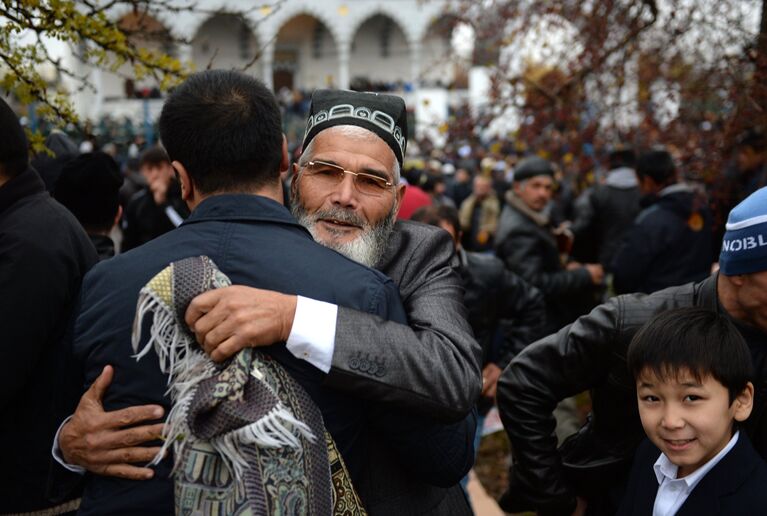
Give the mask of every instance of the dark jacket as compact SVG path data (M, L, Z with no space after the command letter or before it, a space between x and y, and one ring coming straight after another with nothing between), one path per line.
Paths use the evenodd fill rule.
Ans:
M654 315L671 308L697 306L723 312L717 299L716 274L700 282L666 289L650 295L634 294L615 297L560 331L529 346L513 360L498 382L498 406L514 452L514 463L510 471L509 490L502 499L502 506L510 512L519 512L525 508L548 508L554 514L565 514L574 507L574 493L595 495L619 492L637 445L644 437L638 414L634 381L625 364L627 347L637 330ZM767 335L756 329L734 321L752 351L756 373L754 411L743 426L761 455L767 456L767 448ZM581 430L566 440L559 451L552 431L555 425L552 412L559 400L590 389L593 407L590 418Z
M689 516L710 515L733 516L767 514L767 465L754 449L746 435L741 432L735 445L699 482L676 513L677 516ZM651 516L659 485L653 467L661 451L646 439L636 453L626 493L618 512L618 516Z
M588 311L593 305L593 285L589 272L584 268L566 270L561 263L557 243L545 218L519 206L522 201L515 196L507 195L507 202L502 211L497 236L496 253L508 268L542 291L546 301L546 330L550 333L573 321L579 315Z
M627 234L621 247L614 257L611 267L616 293L644 292L651 293L667 287L701 280L710 274L712 260L711 247L711 215L704 195L685 184L675 184L662 191L654 203L642 211Z
M83 276L97 260L95 249L78 222L68 210L50 197L37 173L30 168L0 187L0 329L0 415L0 487L0 513L31 511L53 506L67 499L71 492L55 492L46 497L45 492L51 459L50 452L52 440L58 424L54 415L62 352L61 345ZM55 465L55 474L64 474L64 470Z
M544 298L540 291L506 268L501 260L491 255L461 251L459 257L461 261L460 272L465 290L465 303L469 313L469 321L476 338L483 350L483 366L491 362L503 369L515 355L522 351L526 346L544 335L546 311Z
M640 210L640 193L634 170L627 168L621 168L610 171L605 184L598 184L587 190L575 201L575 217L571 229L575 238L573 253L575 259L584 263L601 263L605 268L609 267L626 231L631 227Z
M234 283L300 295L351 307L403 322L405 318L394 284L383 276L313 242L308 232L296 223L285 208L266 198L249 195L217 195L203 201L182 226L132 251L99 263L84 281L80 307L74 330L73 348L75 355L84 366L85 386L89 386L107 363L115 365L115 377L104 399L105 409L111 410L139 404L156 403L168 408L165 377L152 357L137 363L132 357L130 337L137 293L146 282L170 262L189 256L208 255ZM281 344L264 349L277 359L310 394L321 410L327 428L336 441L355 483L369 463L371 429L375 428L378 436L386 441L389 460L413 460L416 470L423 463L431 465L435 448L461 445L466 437L457 432L449 435L440 432L443 427L423 427L417 417L399 417L394 409L381 410L375 405L322 386L325 375L306 362L296 358ZM173 486L169 479L170 461L166 460L159 465L153 480L141 482L94 476L89 478L81 508L81 514L173 514ZM465 466L451 456L452 476L460 475ZM434 446L422 443L426 435L436 437ZM470 424L460 428L468 434L473 430ZM468 457L473 452L470 447L464 447Z
M97 252L99 260L105 260L111 258L115 255L115 245L113 240L109 236L97 234L88 234L89 237Z
M131 199L125 211L125 216L123 220L123 238L121 246L122 252L135 248L173 229L177 226L169 216L166 210L170 208L183 219L189 216L189 211L180 195L180 187L174 180L168 190L166 202L162 205L157 205L151 192L148 188L138 192Z

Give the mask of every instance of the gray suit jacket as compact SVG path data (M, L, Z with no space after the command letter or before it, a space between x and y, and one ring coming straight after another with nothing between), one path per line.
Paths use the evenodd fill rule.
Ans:
M335 348L330 371L326 379L327 384L377 401L390 402L419 414L447 422L457 421L465 417L474 405L481 391L481 371L482 351L472 334L463 300L463 288L456 269L458 265L453 244L447 232L438 228L408 221L398 221L387 250L378 269L390 277L399 288L410 325L402 325L351 309L338 307Z
M388 250L379 267L398 285L410 325L394 323L350 309L339 307L333 361L326 383L365 397L394 404L399 408L407 408L418 414L447 421L462 420L473 406L481 390L481 348L472 335L463 301L463 289L456 268L458 264L448 232L431 226L406 221L397 223ZM371 444L371 461L358 488L370 515L472 515L464 494L457 484L447 488L425 484L423 475L411 470L416 466L397 462L386 446L380 442ZM445 456L456 451L445 450Z

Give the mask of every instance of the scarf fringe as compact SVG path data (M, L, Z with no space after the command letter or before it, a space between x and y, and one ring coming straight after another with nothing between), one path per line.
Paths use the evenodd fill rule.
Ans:
M163 446L149 465L158 465L172 445L176 457L180 457L193 436L187 422L189 408L201 382L214 376L219 372L205 354L199 350L191 335L184 332L176 322L173 310L152 290L146 287L139 294L136 317L134 323L132 345L137 362L153 349L158 356L161 372L168 374L168 391L174 403L168 415L162 436L164 440ZM242 478L245 469L249 467L242 448L243 444L266 448L290 447L301 450L300 436L314 443L316 437L308 426L294 417L288 408L279 402L270 412L255 422L243 427L206 440L221 456L225 464L235 478ZM138 350L141 337L143 320L151 312L153 317L149 340L142 349Z

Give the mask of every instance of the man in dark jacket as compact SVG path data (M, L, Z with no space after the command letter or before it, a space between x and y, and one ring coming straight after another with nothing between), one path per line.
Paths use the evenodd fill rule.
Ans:
M122 213L118 197L120 188L123 184L123 178L116 163L112 157L105 153L97 152L83 154L69 161L63 168L54 188L54 197L70 211L74 214L87 233L97 251L100 261L115 256L115 245L110 236L111 231L118 223Z
M720 258L721 271L701 282L668 288L650 295L634 294L617 296L567 327L529 346L512 361L499 380L498 404L514 453L508 490L501 499L501 506L509 512L537 509L541 514L570 514L576 505L576 496L586 498L592 514L613 514L618 505L632 456L643 435L637 411L635 386L625 362L627 348L637 330L654 315L671 308L697 306L715 310L731 318L749 346L756 370L754 410L744 426L761 457L767 457L767 222L767 189L763 188L750 196L731 212ZM559 448L551 433L554 422L550 413L560 399L586 390L591 389L593 412L586 425Z
M623 243L613 259L611 269L615 291L619 294L634 292L651 293L670 286L701 280L710 273L712 260L711 251L711 218L705 194L688 184L678 182L676 170L672 158L668 152L660 150L644 153L638 160L637 173L644 196L643 202L646 206L626 235Z
M0 352L0 459L0 513L21 513L58 507L59 512L73 511L77 506L67 505L77 494L55 488L47 493L50 465L50 442L56 430L54 411L60 382L62 351L60 343L67 329L67 325L83 276L97 259L93 246L75 218L62 206L51 198L37 172L28 166L27 140L17 118L8 105L0 98L0 256L0 325L2 333ZM56 466L56 476L64 473Z
M143 244L179 226L190 213L181 196L180 185L174 177L174 172L166 151L159 147L152 147L141 155L139 164L141 175L146 179L147 187L133 195L126 208L123 226L123 238L121 251L126 251Z
M734 162L709 189L709 194L713 216L713 239L712 243L715 255L721 246L722 238L725 231L725 224L730 210L749 195L758 189L767 186L767 139L762 131L749 129L739 137L734 150L735 158Z
M531 343L544 335L545 321L545 303L542 293L513 272L509 271L496 256L466 251L461 247L461 226L457 210L449 206L420 208L413 216L412 220L443 228L452 236L460 262L459 271L465 291L464 300L469 316L469 322L476 338L483 350L483 386L479 414L484 415L494 403L497 383L501 372L514 356Z
M609 170L603 184L599 183L586 190L575 202L575 218L570 229L574 235L573 256L578 261L600 263L604 268L608 268L616 251L619 247L623 236L632 225L640 209L640 191L634 167L636 160L633 150L629 148L619 148L612 151L609 156Z
M554 170L549 162L536 156L521 161L515 170L513 188L507 194L498 229L496 253L508 268L542 291L546 299L547 313L547 331L552 332L571 322L594 305L593 300L594 289L603 281L603 270L600 264L571 264L567 267L563 266L555 234L545 210L551 198L554 182Z

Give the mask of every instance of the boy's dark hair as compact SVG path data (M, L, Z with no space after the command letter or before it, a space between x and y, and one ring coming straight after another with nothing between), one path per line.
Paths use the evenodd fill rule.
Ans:
M260 81L243 73L223 70L210 70L192 75L169 96L164 105L158 124L163 144L171 160L180 162L187 170L197 189L206 194L223 191L242 191L263 186L279 177L279 168L282 156L282 132L280 111L274 96Z
M116 163L112 157L102 152L94 152L80 155L67 163L64 167L55 185L53 196L73 214L88 233L97 233L111 230L119 208L118 193L123 183L123 178Z
M461 229L458 212L454 207L445 205L439 206L427 206L419 208L411 217L410 220L420 222L434 226L439 227L441 222L445 222L452 226L457 237Z
M628 367L635 379L644 371L648 369L661 379L675 378L682 370L689 371L698 382L710 375L728 389L730 404L744 390L753 373L751 354L745 341L733 324L727 317L712 310L695 307L668 310L657 315L647 322L632 339L627 356Z
M676 169L671 155L666 150L654 150L641 154L637 161L636 172L639 177L647 176L651 178L660 185L666 185L674 183L676 179Z
M159 146L153 146L143 152L139 159L139 169L147 165L150 166L157 166L166 163L170 164L170 160L166 150Z
M12 178L27 170L29 160L26 136L17 116L6 102L0 97L0 174L8 178Z

